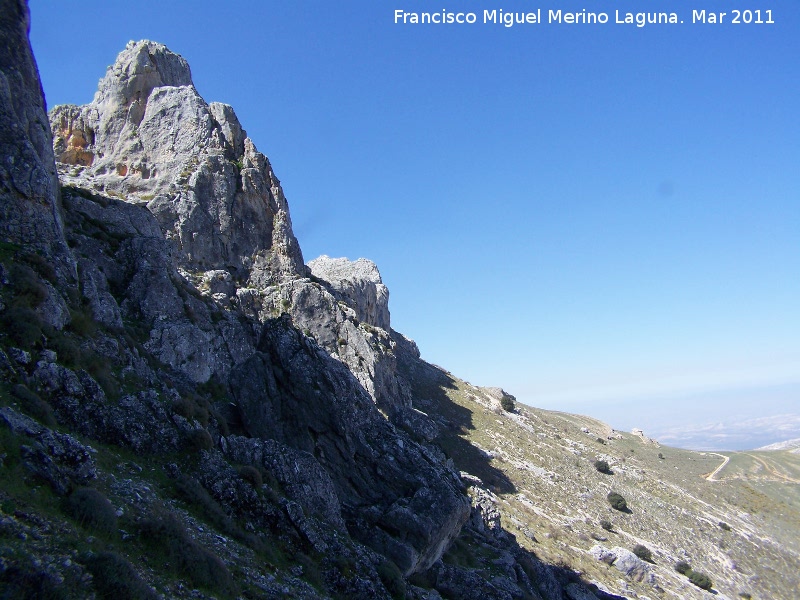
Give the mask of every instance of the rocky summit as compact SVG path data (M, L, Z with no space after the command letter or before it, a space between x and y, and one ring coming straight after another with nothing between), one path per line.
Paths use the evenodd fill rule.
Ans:
M703 598L709 588L720 597L791 597L797 586L797 500L780 485L797 485L794 463L754 456L772 478L764 488L741 459L734 470L747 485L733 488L708 455L689 467L693 454L679 455L640 436L625 436L587 419L527 410L501 388L477 388L422 360L414 342L390 328L389 293L374 262L322 256L305 265L280 182L229 106L201 98L185 58L152 41L130 42L107 70L90 105L46 107L28 37L29 13L25 0L0 0L0 536L0 598L350 598L595 600L613 598Z

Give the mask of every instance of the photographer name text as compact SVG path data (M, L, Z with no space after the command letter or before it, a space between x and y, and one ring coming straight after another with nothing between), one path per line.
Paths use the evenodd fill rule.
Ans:
M612 24L634 26L640 28L652 25L679 25L685 23L699 25L775 25L775 17L772 9L730 9L723 12L704 9L693 9L680 14L676 12L627 12L618 10L611 12L595 12L584 10L577 12L571 12L558 9L545 9L539 8L528 12L514 12L501 9L488 9L478 12L457 12L444 9L436 12L409 12L402 9L395 9L393 15L394 23L398 25L500 25L508 28L519 26L546 24L555 25L601 25Z

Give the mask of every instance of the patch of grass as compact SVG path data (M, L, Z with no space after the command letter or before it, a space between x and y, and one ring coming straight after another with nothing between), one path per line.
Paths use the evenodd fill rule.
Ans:
M156 600L157 596L140 577L130 562L116 552L103 552L89 557L84 561L88 570L93 576L93 584L99 600Z
M394 600L402 600L406 598L407 589L406 588L406 583L399 569L393 561L387 559L378 565L377 571L382 583Z
M104 495L94 488L76 488L64 502L65 512L78 522L83 528L108 536L114 534L117 530L117 517L115 509Z
M161 564L179 575L187 577L193 585L230 597L235 596L238 590L231 574L225 565L214 553L203 547L190 537L184 526L173 515L166 515L142 521L139 532L142 541L154 555L161 558Z
M21 384L16 384L11 389L11 393L19 402L21 409L26 413L48 427L52 428L57 425L51 405L25 386Z

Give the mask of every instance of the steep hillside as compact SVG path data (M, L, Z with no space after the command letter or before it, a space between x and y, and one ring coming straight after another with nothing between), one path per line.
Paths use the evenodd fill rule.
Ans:
M0 0L0 565L0 598L437 598L585 600L631 597L701 597L706 593L672 568L680 559L711 578L717 596L791 597L797 588L798 526L796 454L783 453L735 455L720 471L721 456L660 448L642 436L619 434L592 419L517 407L501 389L478 389L421 360L415 343L391 329L387 290L372 262L321 257L306 264L292 229L288 203L267 158L256 149L230 106L206 101L196 92L187 61L158 42L130 42L107 71L90 105L53 107L48 116L28 38L28 9L24 0ZM629 509L613 512L606 497L612 489L627 499ZM638 543L652 550L651 563L630 552ZM608 474L594 468L595 458L606 461Z
M472 386L435 367L415 368L415 403L437 421L443 434L437 440L452 457L456 468L474 477L475 489L483 488L504 527L521 546L548 562L562 565L606 589L630 597L669 598L703 598L709 595L674 569L680 561L709 576L717 598L795 598L800 588L797 566L800 562L800 458L790 451L718 453L698 452L665 447L643 436L619 432L592 418L519 406L512 414L501 409L497 392ZM620 549L631 551L639 544L651 551L651 562L628 560L611 562ZM628 503L625 512L613 509L607 497L612 491L621 495Z

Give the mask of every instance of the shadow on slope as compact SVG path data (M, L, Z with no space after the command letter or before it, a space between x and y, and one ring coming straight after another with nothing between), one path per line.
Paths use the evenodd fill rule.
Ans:
M448 396L448 389L452 393L460 393L451 375L442 369L418 359L412 366L406 361L400 360L400 366L412 387L414 408L423 411L436 421L440 428L440 433L435 442L453 462L456 469L477 477L495 493L508 494L517 492L514 485L504 472L491 464L492 457L488 452L474 444L464 437L468 431L476 429L472 410L459 405Z

